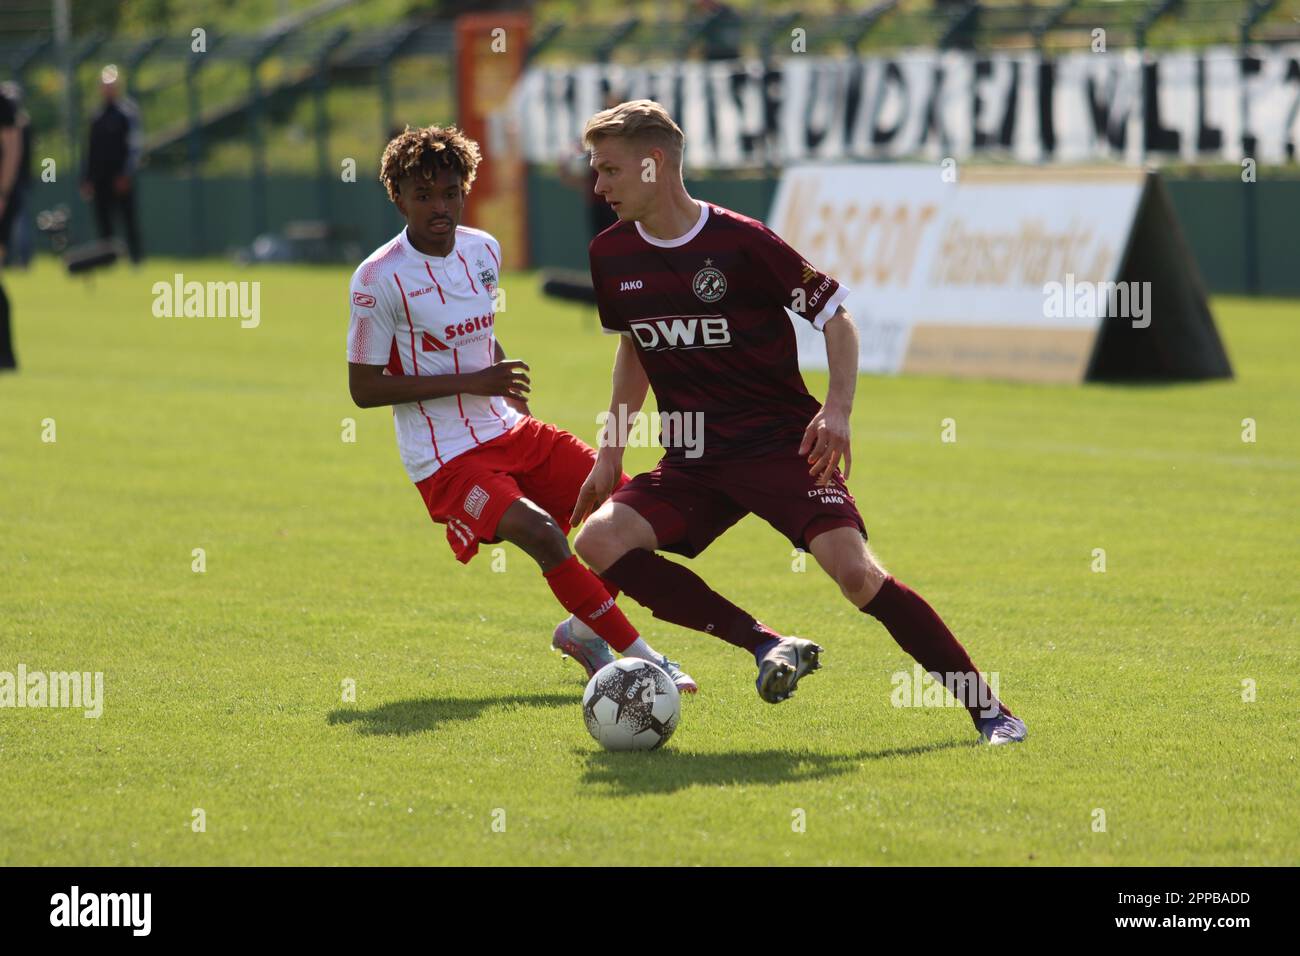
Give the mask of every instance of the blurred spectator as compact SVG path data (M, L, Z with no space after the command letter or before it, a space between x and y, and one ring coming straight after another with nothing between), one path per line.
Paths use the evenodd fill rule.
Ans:
M607 202L595 194L596 172L590 165L588 152L584 149L574 151L572 155L559 164L559 176L564 184L580 191L583 196L585 216L590 234L592 238L619 220Z
M703 43L703 53L706 60L729 60L741 58L742 19L733 8L719 0L694 0L695 17L694 30Z
M100 239L113 236L113 219L118 212L122 215L131 260L136 264L142 259L135 206L134 179L140 157L142 133L138 110L128 99L119 96L117 67L109 64L101 73L102 107L91 120L88 148L81 189L83 199L93 200Z
M574 145L572 154L560 163L558 169L559 177L564 184L579 191L583 197L585 214L591 239L619 220L609 203L595 194L596 172L590 165L590 155L579 140ZM606 90L603 109L615 107L622 101L621 95L612 90Z
M0 263L5 257L14 221L17 217L21 172L24 162L23 150L24 130L29 123L17 100L11 97L11 91L7 86L0 90ZM2 284L0 284L0 371L17 369L17 363L12 341L10 318L10 303Z
M15 122L20 135L20 155L16 181L7 204L13 207L13 223L9 234L7 248L0 265L26 267L31 258L34 240L28 197L31 182L32 128L29 116L23 107L21 88L15 82L0 83L0 97L12 105ZM6 237L0 232L0 245L5 245Z

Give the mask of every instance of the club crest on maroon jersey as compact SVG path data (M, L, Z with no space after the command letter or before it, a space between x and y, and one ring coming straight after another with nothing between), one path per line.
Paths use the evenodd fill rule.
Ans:
M716 302L724 296L727 290L727 283L724 275L717 269L713 267L711 259L705 259L705 266L695 274L692 284L694 292L701 301L708 303Z

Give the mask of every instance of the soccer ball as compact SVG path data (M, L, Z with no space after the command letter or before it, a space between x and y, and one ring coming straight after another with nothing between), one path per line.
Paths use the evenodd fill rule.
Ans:
M623 658L601 668L590 680L583 694L583 713L588 731L605 749L617 751L654 749L663 745L676 729L680 712L680 695L674 683L664 670L650 662L635 658Z

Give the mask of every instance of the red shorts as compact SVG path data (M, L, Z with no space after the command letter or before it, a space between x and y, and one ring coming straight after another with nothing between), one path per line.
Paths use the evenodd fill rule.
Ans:
M791 541L793 546L806 551L813 537L837 527L856 527L866 539L866 528L838 468L826 488L818 488L805 456L797 454L797 446L788 452L754 459L730 458L715 462L681 465L663 459L652 471L637 476L614 493L610 499L632 507L651 524L661 549L693 558L704 550L711 542L748 513L759 516Z
M572 434L529 416L503 435L450 460L432 475L416 484L433 521L446 524L446 537L457 559L465 564L477 553L480 542L497 543L496 528L507 507L525 497L549 513L566 535L570 529L569 520L579 491L595 463L596 451ZM619 487L629 479L624 475Z

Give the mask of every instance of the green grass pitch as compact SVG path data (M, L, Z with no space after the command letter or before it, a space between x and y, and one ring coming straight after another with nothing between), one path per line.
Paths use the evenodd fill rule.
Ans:
M73 282L49 262L6 276L22 373L0 377L0 670L103 671L103 716L53 709L0 709L0 864L239 864L1298 864L1300 819L1295 812L1300 685L1296 678L1300 504L1297 303L1218 298L1214 307L1238 376L1233 382L1133 387L1068 387L863 376L854 412L855 462L850 482L883 563L936 607L1031 729L1023 746L980 748L966 715L956 708L893 708L891 675L912 665L880 625L849 606L811 560L800 574L787 541L749 517L691 565L719 590L775 627L821 641L827 662L792 701L769 707L755 695L753 662L742 652L623 604L635 624L702 684L664 751L608 755L587 736L580 713L581 669L548 649L559 610L530 560L510 546L497 573L489 550L460 567L399 467L389 409L357 410L345 390L346 270L159 261ZM497 330L508 352L532 363L535 414L593 440L614 350L588 311L543 301L532 274L512 274ZM244 330L237 319L153 317L151 285L177 272L189 280L260 280L261 325ZM629 471L652 465L655 449L629 452ZM940 441L943 418L956 420L956 442ZM343 442L343 418L356 419L356 442ZM205 549L206 571L192 571L194 548ZM1245 418L1256 421L1256 442L1242 441Z

